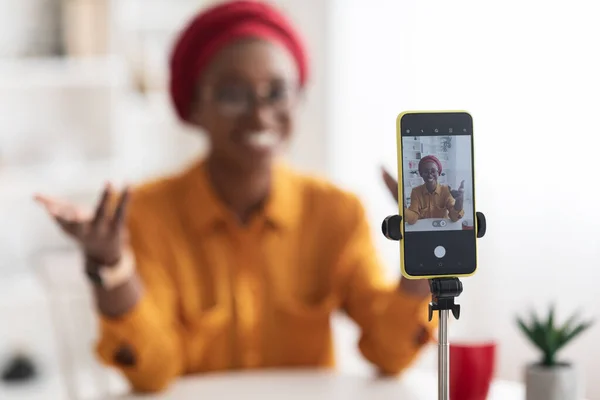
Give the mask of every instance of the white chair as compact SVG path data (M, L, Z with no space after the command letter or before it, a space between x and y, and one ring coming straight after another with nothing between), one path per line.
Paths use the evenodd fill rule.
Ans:
M50 307L52 321L56 335L61 372L70 400L82 400L103 399L128 391L128 384L117 372L102 365L97 358L95 351L95 344L98 332L92 293L83 271L81 256L75 248L64 247L41 250L36 256L36 272L45 290Z

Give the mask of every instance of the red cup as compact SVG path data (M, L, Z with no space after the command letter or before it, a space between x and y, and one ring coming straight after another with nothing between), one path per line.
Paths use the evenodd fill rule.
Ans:
M496 344L492 342L477 344L455 344L451 343L449 348L450 358L450 400L486 400L493 377L495 368L496 354Z

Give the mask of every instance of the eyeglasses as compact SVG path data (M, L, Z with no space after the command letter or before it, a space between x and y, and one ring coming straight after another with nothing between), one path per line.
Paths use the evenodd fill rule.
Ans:
M297 87L288 83L280 82L274 82L261 87L256 91L246 85L238 84L230 84L213 87L206 87L203 96L205 100L213 101L222 115L226 117L235 118L246 115L252 111L253 107L264 106L268 107L276 112L288 112L296 101L298 91Z
M435 175L439 174L439 171L437 169L433 168L431 169L422 169L420 170L420 174L428 174Z

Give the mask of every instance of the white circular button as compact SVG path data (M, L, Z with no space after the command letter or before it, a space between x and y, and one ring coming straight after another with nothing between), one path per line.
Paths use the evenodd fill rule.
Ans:
M438 258L442 258L445 256L446 252L445 248L442 246L437 246L434 250L434 255Z

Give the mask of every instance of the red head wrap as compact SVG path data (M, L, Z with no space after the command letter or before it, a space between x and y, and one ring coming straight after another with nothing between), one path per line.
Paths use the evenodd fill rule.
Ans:
M441 174L442 172L442 165L440 161L437 157L430 155L423 157L419 162L418 168L420 173L421 168L424 164L428 162L432 162L436 164L438 168L438 173Z
M300 74L300 85L304 86L306 82L308 73L308 64L304 46L301 39L289 20L277 10L271 6L262 2L246 0L236 0L214 6L198 14L181 34L176 44L172 55L170 71L171 75L170 84L171 97L178 115L183 120L187 120L196 81L211 59L218 51L234 41L241 39L254 37L277 42L281 44L291 53L295 60Z

